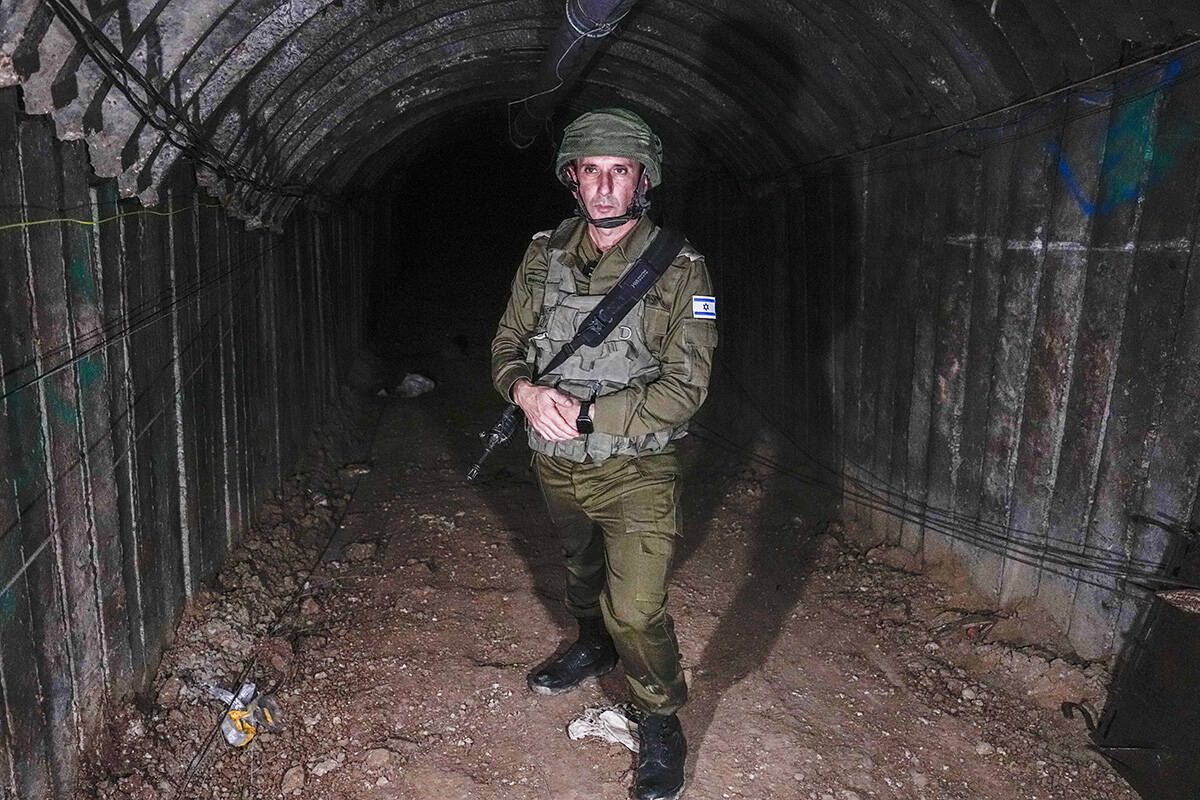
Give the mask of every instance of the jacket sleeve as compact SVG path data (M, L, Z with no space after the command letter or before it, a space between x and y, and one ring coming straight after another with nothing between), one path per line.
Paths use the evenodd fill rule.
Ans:
M528 342L535 329L542 305L547 268L545 238L537 237L529 246L513 280L508 302L492 343L491 371L493 384L506 401L511 401L511 388L518 378L531 378L532 370L526 359Z
M715 319L694 319L692 297L698 295L709 296L713 294L711 280L703 258L692 259L681 257L685 272L665 299L670 303L666 331L655 354L661 362L663 372L657 379L641 386L632 386L598 398L595 404L594 426L597 431L628 436L638 436L669 429L686 422L695 414L707 396L714 349L718 343ZM652 337L649 342L653 352L655 343Z

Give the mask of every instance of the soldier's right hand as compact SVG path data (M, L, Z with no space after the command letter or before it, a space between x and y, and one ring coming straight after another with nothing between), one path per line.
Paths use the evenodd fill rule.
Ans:
M551 387L535 385L523 378L515 383L511 391L512 399L523 411L527 419L537 433L549 441L557 442L569 440L578 436L574 421L578 413L579 404L578 400Z

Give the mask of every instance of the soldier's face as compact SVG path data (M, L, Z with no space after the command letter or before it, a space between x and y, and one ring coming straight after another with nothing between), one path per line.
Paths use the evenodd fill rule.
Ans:
M576 160L572 171L579 186L579 197L589 214L596 219L622 215L627 210L642 179L642 165L634 159L612 156L588 156Z

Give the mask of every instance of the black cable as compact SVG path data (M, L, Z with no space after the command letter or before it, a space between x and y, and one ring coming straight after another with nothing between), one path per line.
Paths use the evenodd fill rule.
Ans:
M124 312L111 318L99 327L88 330L75 339L59 344L4 371L0 376L6 378L25 369L36 366L38 358L46 360L63 352L68 352L74 347L101 336L103 341L74 357L64 364L59 364L48 371L55 371L90 354L99 348L120 340L171 312L179 304L193 298L228 277L244 271L261 257L258 253L233 262L234 267L216 275L207 275L202 281L199 274L196 282L187 282L174 288L166 287L156 297L147 299L130 307ZM171 303L164 307L155 304L171 298ZM32 378L28 383L35 382L43 378L45 374ZM261 252L270 252L281 245L277 244ZM143 309L149 309L145 317L140 314ZM12 391L19 391L24 385Z
M763 411L732 373L733 380L765 422L781 434L810 462L830 475L828 481L797 473L767 458L750 453L751 458L767 467L805 483L847 497L870 509L888 513L905 521L919 524L928 529L1001 555L1018 553L1033 561L1034 566L1048 563L1120 578L1177 585L1176 581L1163 575L1162 565L1153 561L1102 552L1098 555L1087 555L1098 548L996 525L985 527L973 519L937 508L890 487L878 488L844 475L822 462L778 426ZM749 452L710 427L694 421L698 426L743 452ZM1051 541L1065 541L1069 547L1051 545Z
M978 535L1001 537L1008 543L1014 543L1018 546L1057 553L1085 554L1090 550L1099 551L1100 555L1088 557L1098 562L1106 561L1143 565L1149 568L1159 568L1158 562L1142 559L1108 556L1108 551L1103 548L1049 535L1043 535L998 523L987 522L963 513L934 506L924 500L911 497L903 491L892 486L884 479L863 467L858 468L873 479L876 483L845 475L839 470L824 463L766 414L749 391L729 368L725 367L725 373L764 421L783 436L802 455L815 466L831 475L834 484L841 492L845 481L857 487L857 495L894 508L917 508L922 514L945 518L949 523L958 525L960 529L970 529ZM902 497L902 504L886 500L887 495ZM1050 542L1061 542L1065 547L1051 546Z
M128 311L114 318L112 322L84 333L73 342L69 341L31 358L0 373L0 378L7 378L24 370L37 366L37 359L45 360L95 338L99 334L101 340L75 352L73 356L51 367L45 368L39 373L0 395L0 401L63 370L120 340L126 338L169 315L180 305L193 299L203 292L220 284L233 275L244 272L265 254L283 246L283 242L278 242L271 247L238 260L232 268L216 275L211 275L181 293L168 287L162 290L157 298L145 301L133 307L136 312L161 299L171 298L171 302L163 306L151 306L148 314L144 317Z
M880 152L880 158L870 158L854 169L855 176L874 177L910 170L915 166L929 167L966 156L977 157L980 151L1006 145L1052 128L1057 128L1132 104L1167 87L1161 84L1100 104L1071 113L1062 110L1073 97L1088 97L1077 88L1137 65L1126 65L1120 68L1015 104L981 113L970 119L847 152L826 156L788 168L780 172L751 174L740 178L750 184L772 185L786 184L795 178L827 174L839 163ZM974 122L1011 112L1035 99L1047 100L1045 104L1012 121L968 127ZM1100 90L1100 94L1113 95L1162 69L1161 65L1137 74L1108 90ZM1164 59L1175 53L1200 48L1200 41L1193 41L1166 52L1151 56L1138 63ZM1200 78L1200 70L1192 69L1189 74L1178 74L1167 85L1176 87ZM906 148L897 145L931 136L930 143ZM958 146L948 147L954 138L964 136L969 140ZM1046 118L1029 128L1025 124L1040 117ZM684 186L698 185L700 181L685 181ZM984 142L977 142L975 137L986 138ZM1055 95L1066 95L1055 101Z
M223 177L252 187L265 193L285 197L317 196L316 192L307 187L276 184L260 178L251 170L230 160L226 155L215 148L201 130L168 99L161 94L149 79L135 68L101 30L67 0L41 0L48 5L65 28L125 97L143 120L161 133L165 139L185 155ZM154 108L138 97L127 81L132 80L156 106L166 112L166 120L160 118ZM175 126L184 128L182 138Z
M278 635L281 630L284 616L297 606L308 582L333 543L352 504L363 477L359 475L352 486L345 504L337 520L331 521L329 533L324 545L309 567L303 581L297 581L297 587L290 599L278 610L263 636L267 638ZM189 787L197 769L215 740L224 717L232 706L227 706L190 760L183 777L172 798L178 800ZM243 684L253 668L258 664L257 655L251 654L233 681L234 691ZM365 458L369 461L377 436L383 414L384 406L380 404L372 425Z
M1195 49L1200 43L1200 39L1194 38L1189 42L1149 56L1130 64L1126 64L1072 83L1008 105L994 110L982 112L969 119L948 124L849 152L824 158L802 165L801 169L812 169L830 161L863 155L927 137L932 137L949 132L950 136L919 149L943 143L962 133L974 134L978 131L1004 129L1038 116L1049 104L1041 106L1020 119L994 126L971 126L988 118L1012 112L1019 108L1045 101L1060 95L1083 95L1079 90L1084 87L1152 62L1159 62L1185 51ZM1108 90L1101 91L1114 96L1118 92L1157 72L1162 66L1157 64L1154 68L1131 76ZM1139 98L1165 87L1157 86L1135 97ZM1107 110L1107 106L1101 106L1099 110ZM1170 83L1178 81L1177 75ZM1130 102L1127 98L1122 104Z
M920 524L927 529L1019 563L1041 568L1054 574L1072 578L1078 582L1116 592L1124 596L1137 597L1124 589L1074 574L1071 570L1082 570L1094 574L1183 588L1200 588L1182 584L1177 580L1156 572L1123 570L1034 551L1021 547L1015 548L991 537L980 537L960 528L944 525L891 503L881 503L871 496L859 494L792 470L768 458L737 444L710 427L693 420L693 424L705 431L696 437L733 452L749 456L753 462L780 475L791 478L805 485L825 490L840 496L849 496L856 503L870 509L884 512L904 521ZM1123 558L1120 563L1128 563Z
M176 355L163 364L137 395L125 403L126 408L90 443L82 442L74 461L55 474L37 494L19 510L14 519L0 535L1 539L13 533L22 520L38 503L47 498L51 487L56 486L70 474L82 466L86 458L102 443L107 441L116 428L136 407L138 403L157 387L158 382L204 335L198 333ZM112 474L142 438L166 411L169 404L164 404L136 433L123 451L114 454L111 464L106 465L107 472L100 474ZM0 589L0 596L10 589L54 538L55 532L51 531L50 535L44 538ZM194 377L220 347L227 333L232 333L234 326L231 322L228 332L221 334L186 380L181 382L174 395L178 397ZM225 313L234 302L245 299L242 295L234 295L218 311L205 320L206 323ZM247 303L247 310L242 313L249 318L252 306ZM257 299L262 289L260 284L252 298Z

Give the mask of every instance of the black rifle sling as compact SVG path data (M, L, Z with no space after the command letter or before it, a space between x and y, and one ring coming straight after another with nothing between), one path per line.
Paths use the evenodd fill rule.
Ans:
M650 289L682 249L685 237L677 231L662 228L613 288L605 296L581 324L575 335L534 378L534 382L541 377L553 371L582 346L598 346Z

